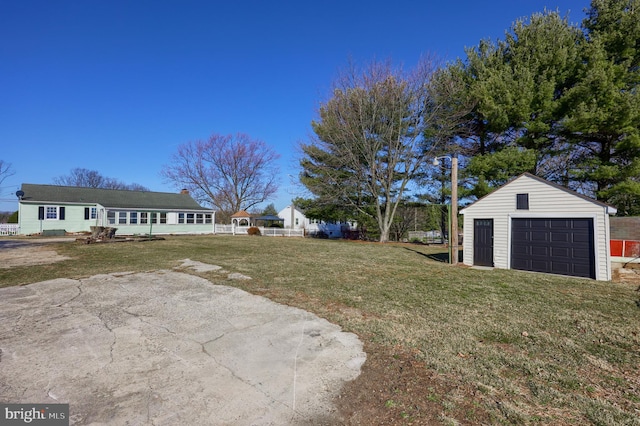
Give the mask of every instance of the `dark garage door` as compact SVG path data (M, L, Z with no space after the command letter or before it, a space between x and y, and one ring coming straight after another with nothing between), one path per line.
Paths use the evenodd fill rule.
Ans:
M595 278L595 262L593 228L593 219L589 218L560 219L536 218L513 218L512 226L511 269L550 273L591 278Z

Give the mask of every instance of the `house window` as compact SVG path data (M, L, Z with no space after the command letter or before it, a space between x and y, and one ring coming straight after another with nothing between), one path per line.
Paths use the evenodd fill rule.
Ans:
M157 213L153 212L151 214L151 223L153 224L157 224Z
M136 212L130 212L129 215L129 223L132 224L137 224L138 220L138 213Z
M147 224L148 222L148 213L146 212L140 212L140 224Z
M178 224L197 224L212 223L212 214L194 213L178 213Z
M46 208L46 219L49 220L56 220L58 217L58 207L48 206Z
M295 218L295 224L296 226L299 225L299 218Z
M38 206L38 220L65 220L65 207L51 206Z
M95 207L90 207L92 208L86 207L84 210L84 219L87 220L93 219L94 221L97 217L97 208Z
M527 193L523 194L518 194L516 195L517 199L517 204L516 208L519 210L528 210L529 208L529 195L530 194Z
M162 224L166 224L167 222L167 213L160 213L160 223Z
M127 212L123 211L119 211L121 212L118 212L118 224L126 224L127 222Z
M108 224L113 225L116 223L115 214L117 213L114 211L108 211L107 214L107 218Z

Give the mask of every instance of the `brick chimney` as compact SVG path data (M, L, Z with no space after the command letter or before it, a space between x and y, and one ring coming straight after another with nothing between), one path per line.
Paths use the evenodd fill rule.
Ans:
M180 192L180 194L184 194L189 195L189 190L185 188L183 188Z

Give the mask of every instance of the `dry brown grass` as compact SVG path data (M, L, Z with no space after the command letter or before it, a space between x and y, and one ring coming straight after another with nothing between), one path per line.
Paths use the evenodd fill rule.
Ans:
M249 281L229 281L214 272L202 275L214 282L233 285L283 303L307 309L361 336L369 356L361 377L346 388L341 402L346 424L476 424L480 423L640 425L640 313L636 285L594 281L501 270L485 271L450 266L437 260L444 250L419 245L385 244L288 238L203 236L197 237L171 237L164 241L93 245L59 244L56 251L72 259L50 265L0 269L0 287L39 281L56 277L81 277L105 272L167 269L178 265L178 260L188 258L254 277Z

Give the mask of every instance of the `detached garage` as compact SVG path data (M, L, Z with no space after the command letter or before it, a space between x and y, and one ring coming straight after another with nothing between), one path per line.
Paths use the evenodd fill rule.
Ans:
M611 280L611 269L609 253L609 215L617 213L615 208L533 175L526 173L460 211L464 216L464 244L463 261L465 265L488 266L505 269L514 269L605 280Z

